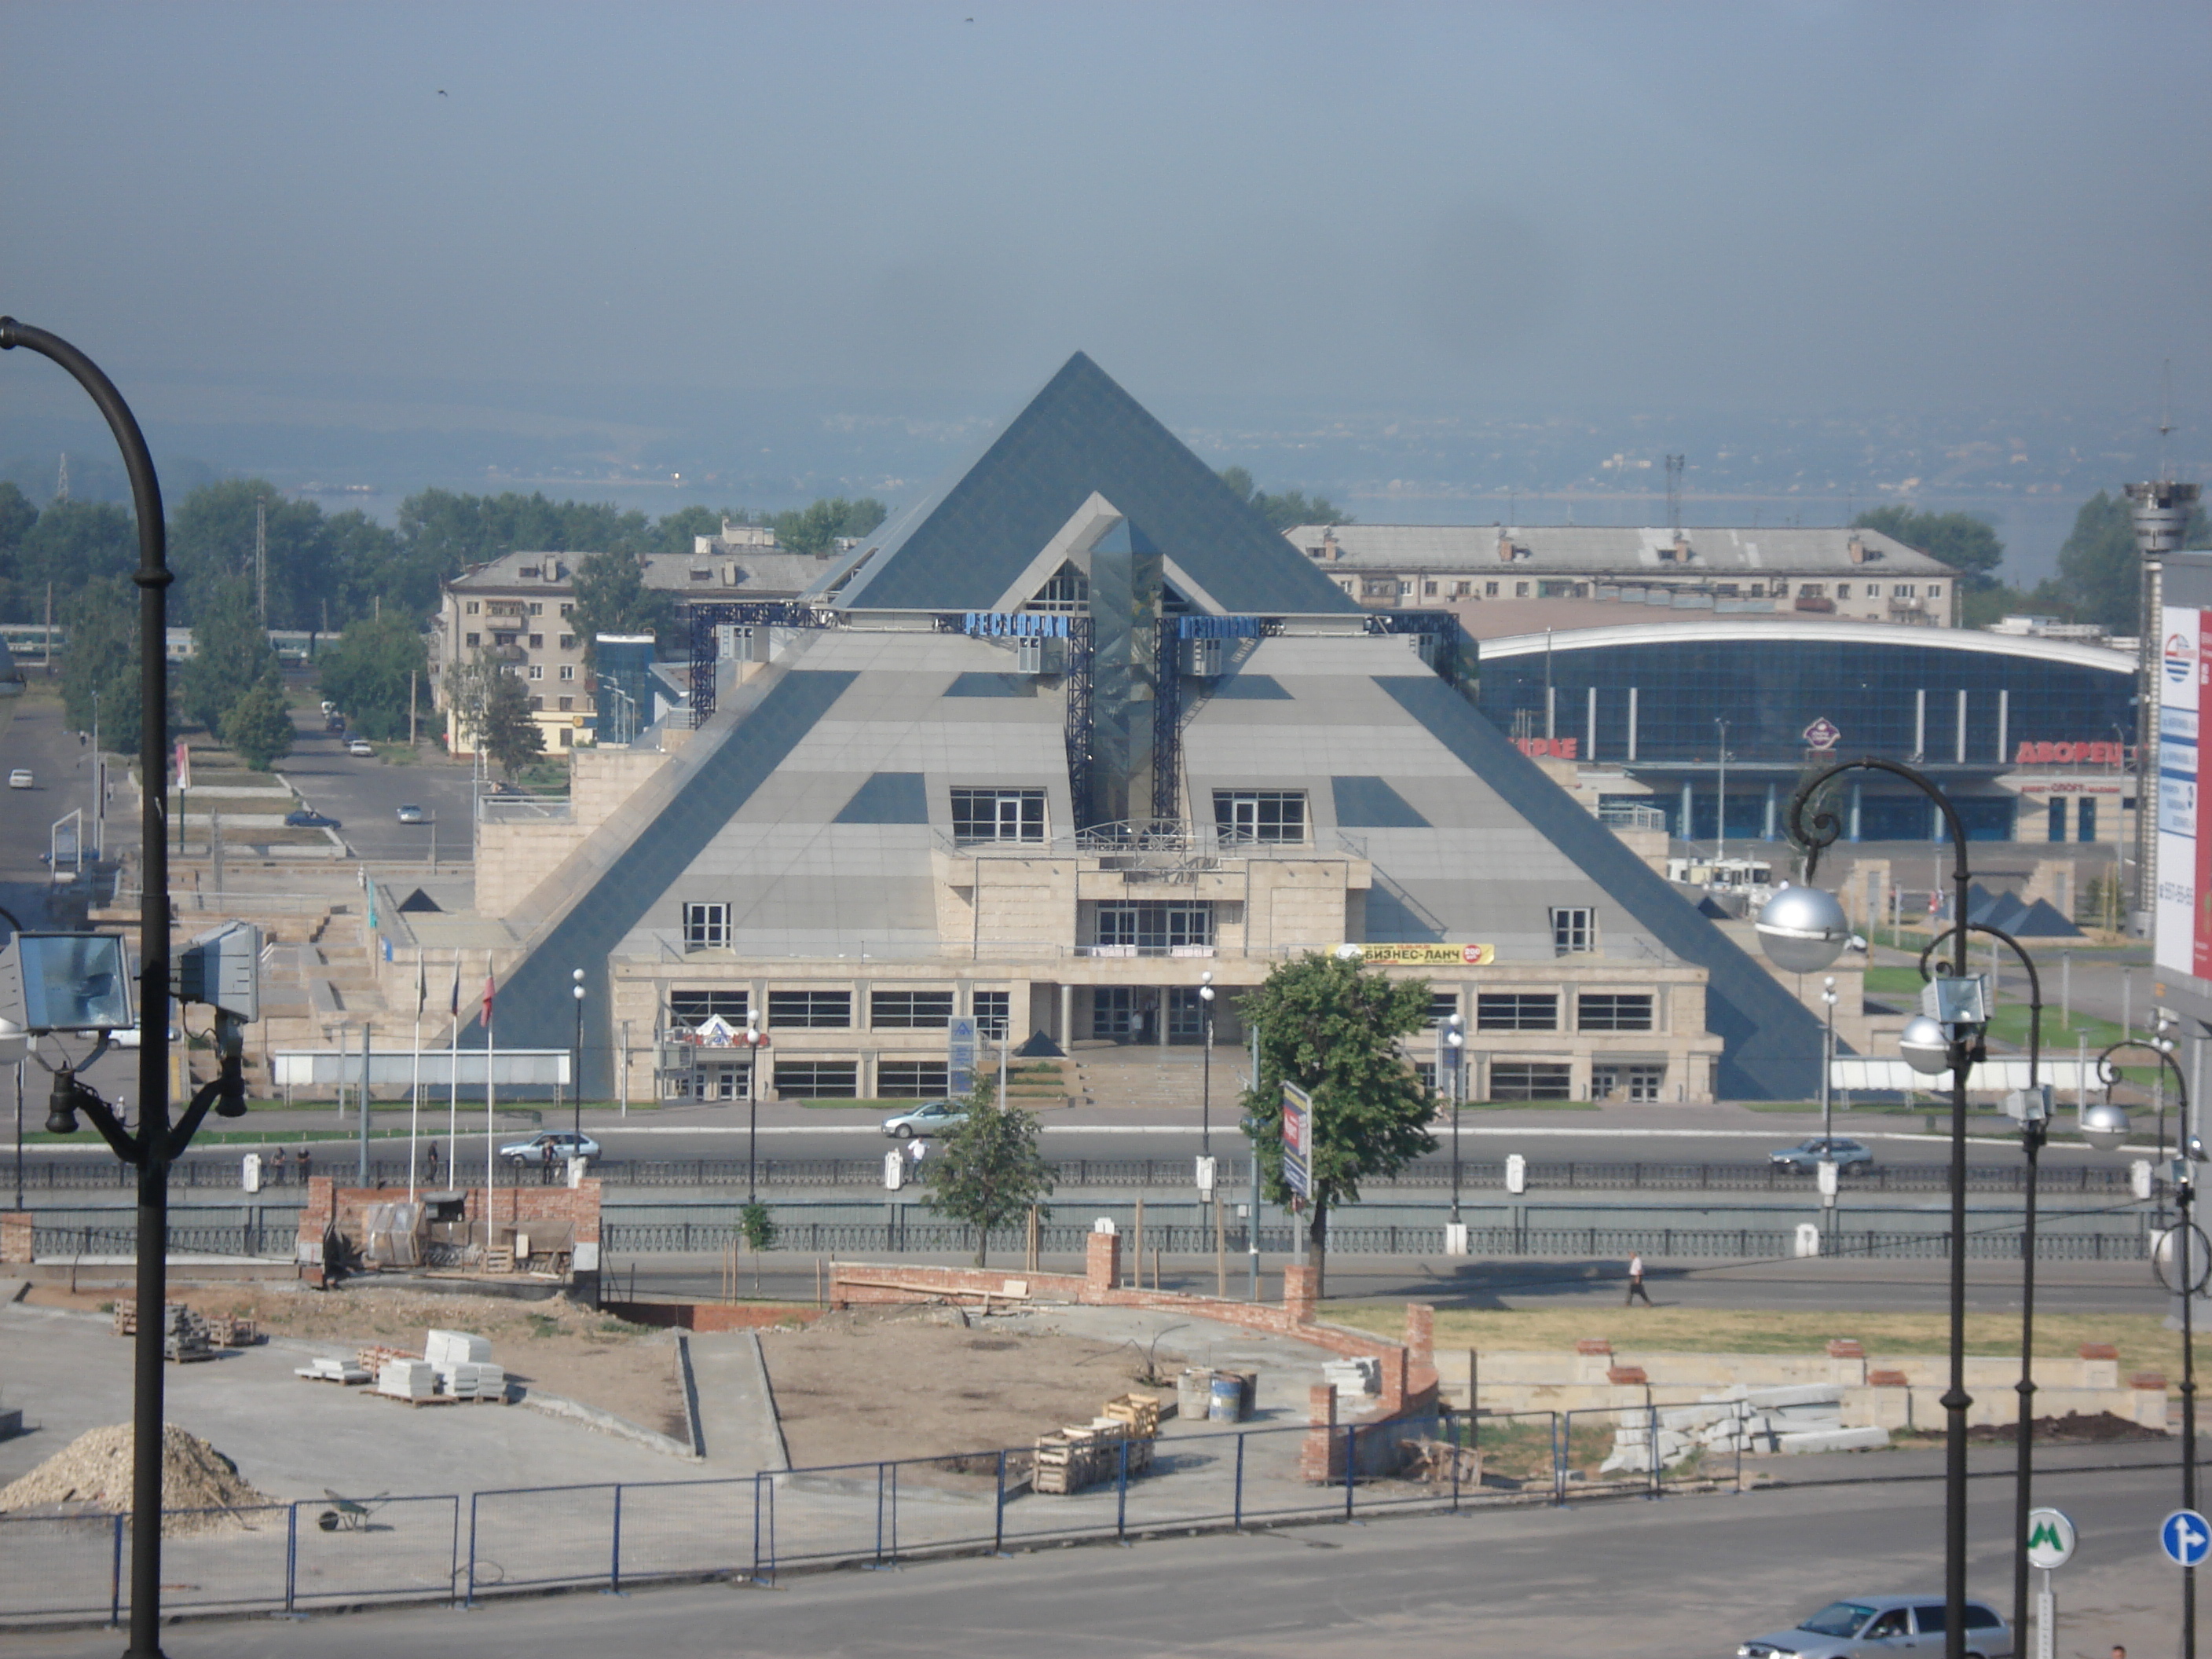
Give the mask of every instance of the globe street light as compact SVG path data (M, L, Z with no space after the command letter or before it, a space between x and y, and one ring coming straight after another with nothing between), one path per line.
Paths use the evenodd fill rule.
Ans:
M1463 1014L1455 1011L1445 1021L1443 1037L1444 1057L1449 1067L1447 1080L1448 1097L1452 1109L1452 1197L1451 1222L1456 1225L1462 1222L1461 1194L1461 1106L1463 1097L1465 1024Z
M2080 1110L2077 1121L2079 1132L2086 1143L2094 1149L2103 1151L2118 1150L2125 1141L2132 1127L2129 1114L2117 1103L2107 1100L2085 1105Z
M580 1125L580 1105L581 1086L580 1056L584 1003L586 999L585 970L580 968L572 970L572 994L574 1005L574 1028L571 1074L574 1114L574 1155L580 1156L581 1136Z
M1213 1005L1216 996L1212 969L1201 973L1198 995L1200 1004L1203 1048L1202 1060L1201 1157L1210 1156L1210 1070L1213 1036Z
M1813 882L1821 853L1840 838L1843 826L1834 811L1814 809L1814 800L1845 771L1869 770L1898 776L1927 796L1942 815L1953 848L1955 930L1953 970L1931 986L1936 1018L1923 1016L1906 1024L1901 1048L1910 1066L1928 1075L1950 1071L1951 1102L1948 1385L1941 1402L1946 1411L1945 1597L1944 1659L1965 1659L1967 1510L1966 1415L1972 1401L1965 1387L1967 1074L1985 1053L1982 1036L1987 1014L1980 981L1969 979L1966 921L1971 879L1965 826L1954 805L1934 781L1911 766L1869 756L1839 763L1808 779L1793 793L1785 813L1788 838L1805 854L1804 878ZM1809 887L1785 889L1763 908L1756 925L1762 948L1779 969L1796 974L1821 972L1839 957L1850 937L1847 918L1834 897Z

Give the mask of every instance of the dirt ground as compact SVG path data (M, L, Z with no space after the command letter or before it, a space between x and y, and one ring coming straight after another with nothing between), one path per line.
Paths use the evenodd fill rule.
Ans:
M1148 1388L1142 1381L1146 1356L1136 1346L1024 1332L1000 1320L977 1317L966 1328L948 1310L836 1311L804 1329L763 1331L761 1338L792 1466L805 1468L915 1456L921 1449L959 1448L980 1450L1027 1445L1045 1431L1091 1419L1111 1396L1139 1389L1173 1401L1172 1382ZM1170 1377L1186 1361L1162 1347L1153 1358L1161 1373Z
M672 1333L628 1323L560 1297L540 1303L367 1288L319 1292L288 1285L250 1285L176 1287L170 1297L203 1313L251 1316L265 1334L364 1344L373 1342L422 1352L430 1328L463 1331L489 1338L493 1357L514 1381L588 1404L681 1441L689 1438ZM24 1299L33 1304L105 1312L115 1299L112 1289L69 1291L64 1285L39 1285Z

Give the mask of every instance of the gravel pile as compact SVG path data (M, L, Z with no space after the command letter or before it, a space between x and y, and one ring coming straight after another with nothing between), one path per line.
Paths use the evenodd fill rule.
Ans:
M126 1513L131 1509L132 1427L127 1424L89 1431L0 1492L0 1512ZM170 1512L164 1522L164 1535L246 1528L252 1518L234 1513L276 1502L240 1478L233 1462L205 1441L172 1424L163 1427L163 1506Z

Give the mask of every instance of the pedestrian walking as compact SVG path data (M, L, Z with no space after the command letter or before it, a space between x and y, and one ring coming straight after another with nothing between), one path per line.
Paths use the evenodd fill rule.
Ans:
M269 1162L270 1184L273 1186L282 1186L285 1182L287 1166L287 1155L284 1149L279 1146L273 1152Z
M311 1178L312 1160L309 1148L303 1146L298 1156L297 1164L301 1183L305 1187Z
M428 1184L435 1185L439 1176L440 1158L437 1142L433 1141L428 1145L426 1162Z
M1624 1305L1632 1305L1639 1297L1647 1307L1654 1305L1644 1287L1644 1264L1639 1253L1632 1252L1628 1268L1628 1286Z

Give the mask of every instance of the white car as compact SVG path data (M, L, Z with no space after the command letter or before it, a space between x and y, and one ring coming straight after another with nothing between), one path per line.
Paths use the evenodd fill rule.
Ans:
M940 1133L964 1124L968 1116L961 1103L946 1099L927 1102L884 1120L884 1133L899 1140Z
M1942 1592L1916 1595L1875 1595L1834 1601L1790 1629L1751 1638L1737 1647L1738 1659L1875 1659L1875 1656L1899 1650L1936 1651L1943 1647L1945 1603ZM1984 1602L1970 1599L1966 1605L1964 1622L1965 1645L1971 1659L2010 1659L2014 1650L2012 1632L2000 1615Z
M18 768L11 770L8 776L8 787L12 789L32 789L34 786L33 773L29 769Z
M372 744L365 738L355 738L347 744L348 754L358 757L374 757L375 751Z

